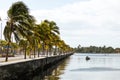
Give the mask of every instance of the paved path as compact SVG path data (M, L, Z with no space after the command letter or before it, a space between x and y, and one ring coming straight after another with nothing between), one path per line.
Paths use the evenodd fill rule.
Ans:
M28 61L38 59L47 58L45 57L47 56L43 55L39 57L36 56L36 58L33 58L33 54L30 59L28 55L27 57L26 55L27 59L24 59L24 55L15 55L15 57L10 57L8 58L8 62L5 62L5 57L0 57L0 66L5 65L14 64L15 63ZM54 56L58 56L56 55L51 55ZM49 55L48 57L50 57Z
M8 58L8 62L5 62L5 56L4 58L0 58L0 66L5 65L16 63L21 62L32 60L37 59L46 58L44 57L39 57L33 58L33 55L32 58L29 58L27 55L27 59L24 59L24 55L15 55L15 57L10 57Z

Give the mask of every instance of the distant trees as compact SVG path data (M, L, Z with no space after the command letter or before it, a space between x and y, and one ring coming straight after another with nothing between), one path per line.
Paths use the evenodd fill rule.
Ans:
M75 47L75 51L78 53L120 53L120 48L115 48L115 49L111 47L105 47L107 46L99 47L94 46L86 47L82 47L79 45L76 49Z

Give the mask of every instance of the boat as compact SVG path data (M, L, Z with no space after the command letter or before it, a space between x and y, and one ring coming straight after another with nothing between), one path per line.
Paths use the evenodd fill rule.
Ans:
M90 60L90 57L86 56L86 60Z

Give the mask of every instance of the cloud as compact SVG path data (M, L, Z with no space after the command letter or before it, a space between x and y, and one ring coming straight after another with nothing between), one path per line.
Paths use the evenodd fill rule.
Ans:
M61 32L62 38L63 38L69 43L72 45L76 46L80 43L84 45L86 44L87 45L93 44L98 45L102 45L106 44L108 45L112 45L115 47L120 46L120 45L112 43L114 42L118 42L119 38L116 38L120 36L120 22L119 24L120 18L120 4L119 6L120 0L89 0L87 1L77 2L70 4L68 4L64 6L55 8L51 10L35 10L31 12L34 16L35 15L38 20L42 19L46 19L53 20L57 22L61 30ZM77 42L72 43L75 39ZM110 39L109 40L109 41L106 40ZM77 45L74 45L75 44Z
M105 21L111 20L112 18L112 20L117 18L119 17L120 19L119 14L120 12L118 11L120 11L118 7L119 7L119 4L118 4L120 1L116 0L112 1L114 0L93 0L89 1L81 2L82 1L75 3L66 5L62 7L60 7L50 10L37 10L32 12L32 14L36 15L34 16L39 16L39 18L42 17L40 18L45 18L58 19L56 20L63 22L61 23L73 22L78 21L76 22L80 21L78 22L82 21L82 22L84 21L90 23L88 24L93 24L95 25L103 23Z
M34 15L38 22L38 23L42 22L40 21L46 19L50 20L54 20L60 28L61 36L67 43L74 47L78 45L78 44L82 44L83 46L96 45L109 45L115 47L116 47L120 46L118 43L119 43L120 37L119 39L120 33L120 4L119 6L120 0L83 0L76 0L72 3L65 4L67 3L67 1L64 5L55 7L53 9L51 8L47 8L39 10L39 8L37 8L37 10L32 9L31 12L32 15ZM2 10L0 12L0 18L1 16L3 20L4 19L6 18L6 12Z
M6 19L7 14L6 13L4 10L0 10L0 16L2 20Z

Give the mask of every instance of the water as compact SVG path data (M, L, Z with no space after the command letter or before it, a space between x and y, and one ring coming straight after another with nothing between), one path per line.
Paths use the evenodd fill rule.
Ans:
M54 70L53 70L52 74L45 77L45 80L120 80L120 54L78 54L76 53L66 60ZM89 56L91 59L87 61L85 59L86 56Z

